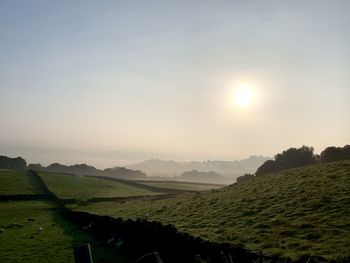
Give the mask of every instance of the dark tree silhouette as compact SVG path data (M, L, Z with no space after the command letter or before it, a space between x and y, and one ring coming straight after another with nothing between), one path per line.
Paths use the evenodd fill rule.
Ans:
M242 176L240 176L236 179L237 183L240 183L252 180L252 178L253 180L255 176L252 174L247 173Z
M275 155L275 161L271 160L267 161L261 166L257 169L256 174L258 176L287 169L299 167L316 163L316 155L312 152L314 151L313 147L303 146L299 148L290 148L286 150L281 153Z
M340 160L350 159L350 145L346 145L342 148L343 147L336 147L334 146L328 147L323 151L321 152L320 157L320 161L323 162L339 161Z
M25 169L27 165L26 161L23 158L19 157L15 158L11 158L6 156L0 156L0 168L6 169L10 169L17 170Z
M28 169L33 170L39 171L43 169L43 166L39 163L37 164L30 164L28 165Z
M316 163L316 159L314 153L313 154L314 148L312 147L307 146L303 146L300 148L289 148L288 150L284 151L280 154L275 155L275 161L277 166L277 170L281 170L299 167Z
M270 173L275 172L277 171L277 167L275 161L273 160L268 160L259 167L256 172L256 176L259 176Z

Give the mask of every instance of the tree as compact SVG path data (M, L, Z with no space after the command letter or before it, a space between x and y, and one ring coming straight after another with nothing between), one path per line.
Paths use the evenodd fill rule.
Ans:
M343 147L336 147L334 146L328 147L323 151L321 152L320 157L321 162L328 162L337 161L341 160L350 159L350 145L346 145L342 148Z
M350 145L345 145L343 148L343 158L346 159L350 159Z
M281 153L275 155L275 160L271 160L267 161L257 169L256 174L258 176L287 169L299 167L316 163L318 157L312 152L314 151L313 147L303 146L299 148L290 148L286 150Z
M316 157L313 152L314 151L314 147L305 146L305 145L299 148L289 148L288 150L284 151L280 154L275 155L275 161L277 166L277 170L281 170L299 167L316 163Z
M237 183L240 183L252 180L252 178L253 180L255 176L252 174L247 173L242 176L240 176L236 179Z
M10 169L17 170L25 169L27 165L26 161L23 158L19 157L15 158L11 158L6 156L0 156L0 168L6 169Z
M257 175L255 176L259 176L270 173L275 172L277 171L277 167L275 161L273 160L268 160L260 166L257 170L255 174Z
M28 165L28 169L32 170L39 171L43 170L45 168L39 163L35 164L30 164Z

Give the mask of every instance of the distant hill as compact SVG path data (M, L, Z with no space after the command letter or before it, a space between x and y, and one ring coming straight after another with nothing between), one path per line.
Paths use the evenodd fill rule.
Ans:
M87 175L102 176L106 176L125 179L138 179L145 178L146 174L140 171L128 169L124 167L108 168L104 170L101 170L89 165L85 164L77 164L68 166L57 163L54 163L46 167L44 167L39 164L32 164L28 165L28 168L33 170L57 173L71 174L78 175Z
M101 172L101 171L92 166L91 166L84 164L77 164L69 166L60 164L58 163L54 163L46 167L44 167L39 164L29 164L28 168L35 170L51 172L68 174L83 175L95 175Z
M117 167L113 168L108 168L104 170L103 171L103 175L106 176L115 177L119 178L128 179L145 178L146 176L146 174L138 170L134 170L128 169L124 167Z
M213 183L229 183L228 180L228 179L217 173L212 171L208 172L200 172L196 170L194 170L185 172L180 176L175 178L183 181L192 181L196 182Z
M196 170L199 172L214 172L219 174L231 180L232 181L236 179L237 177L246 173L254 173L258 167L262 165L265 161L273 159L269 157L257 156L250 156L249 158L237 161L209 161L211 160L200 162L196 161L190 162L179 162L171 160L163 160L153 159L130 165L126 166L127 168L132 169L139 170L145 172L147 175L152 176L170 177L181 176L185 172Z

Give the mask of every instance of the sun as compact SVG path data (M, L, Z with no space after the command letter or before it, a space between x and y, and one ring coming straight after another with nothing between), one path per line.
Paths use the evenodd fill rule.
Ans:
M250 85L246 84L240 84L234 91L234 103L240 108L247 108L251 106L253 102L254 96L253 88Z

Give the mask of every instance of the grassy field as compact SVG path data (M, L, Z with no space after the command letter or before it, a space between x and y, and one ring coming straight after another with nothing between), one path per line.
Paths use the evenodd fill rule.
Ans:
M93 204L75 209L106 215L125 218L136 218L147 213L150 220L155 220L167 224L175 224L179 230L213 241L240 244L252 250L258 250L270 255L280 255L289 256L295 259L305 254L320 256L330 259L339 259L346 256L350 256L350 160L332 163L315 165L259 177L251 181L219 189L192 194L187 194L181 197L158 200L131 201L122 203L112 202Z
M186 182L166 181L149 181L143 180L145 181L137 181L138 183L154 187L172 189L188 191L198 191L209 190L218 188L223 187L222 185L212 184L198 183Z
M37 191L34 186L32 186L26 174L26 171L18 171L6 170L0 169L0 195L16 195L21 194L26 195L37 194Z
M52 192L54 192L57 197L63 199L68 199L85 200L93 198L104 197L119 197L138 196L159 194L146 189L136 187L119 182L110 181L91 177L86 177L66 175L58 174L46 173L40 172L39 174L45 183Z
M94 262L128 262L126 258L119 252L111 249L102 244L96 243L82 231L76 228L68 222L62 220L55 211L52 203L41 201L13 201L9 202L0 202L0 226L2 233L0 233L0 262L4 263L17 262L69 262L74 262L72 247L86 243L91 243L91 246ZM38 228L42 227L43 230L39 235Z

